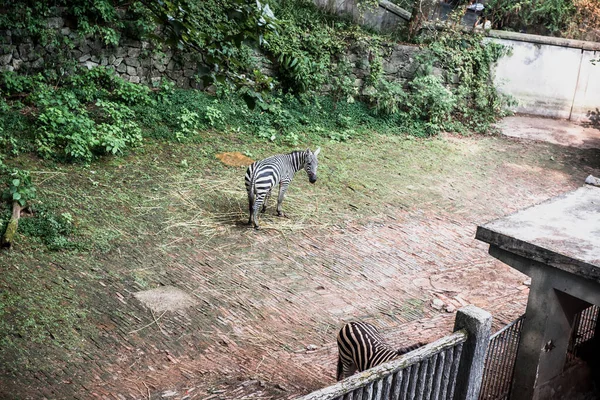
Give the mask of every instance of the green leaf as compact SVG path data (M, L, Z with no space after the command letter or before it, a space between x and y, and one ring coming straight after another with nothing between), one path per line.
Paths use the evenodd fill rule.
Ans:
M12 181L12 185L16 187L18 187L20 184L20 180L18 179L13 179Z
M13 200L16 201L20 200L21 198L21 194L19 192L15 192L14 194L13 192Z

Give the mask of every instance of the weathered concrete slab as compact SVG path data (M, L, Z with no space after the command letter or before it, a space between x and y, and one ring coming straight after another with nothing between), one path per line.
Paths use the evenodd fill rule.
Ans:
M477 228L476 238L507 251L529 258L574 274L600 282L600 188L586 186L568 193L481 226Z
M146 306L155 312L174 311L185 309L196 304L196 300L184 291L172 286L162 286L154 289L138 292L133 295Z

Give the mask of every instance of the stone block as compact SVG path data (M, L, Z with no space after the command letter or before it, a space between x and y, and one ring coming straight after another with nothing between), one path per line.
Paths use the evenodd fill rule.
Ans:
M103 66L107 66L108 64L108 58L104 57L103 56L100 60L100 65Z
M85 62L84 65L87 69L92 69L98 66L98 63L96 63L92 61L89 60Z
M143 67L137 67L136 71L137 71L136 75L140 77L144 77L146 73L146 69Z
M178 87L186 89L186 88L190 88L190 81L189 79L184 77L179 77L181 78L177 78L176 82Z
M139 67L140 65L140 63L138 59L136 58L129 57L124 59L125 64L132 67Z
M61 34L64 36L69 36L71 33L71 29L69 27L65 27L61 29Z
M127 66L126 69L127 74L131 76L132 76L136 75L137 71L135 67L129 66Z
M140 63L141 66L144 67L148 68L152 66L152 60L149 58L141 58L143 59L138 59Z
M90 52L91 51L91 47L89 46L87 42L83 41L78 48L81 52L85 54Z
M14 71L15 70L19 70L23 64L24 61L20 59L13 58L11 65L12 65Z
M0 66L0 71L14 71L14 67L11 65L8 65L4 66Z
M184 71L184 76L190 78L188 77L192 77L194 75L195 71L194 69L187 69L185 70Z
M124 44L124 46L132 48L136 48L140 49L141 47L141 42L137 40L131 39L125 39Z
M91 56L91 61L95 63L100 63L100 58L98 56L94 55Z
M116 57L112 54L108 57L108 64L114 65L115 61L116 61Z
M39 58L32 62L31 61L30 67L34 69L38 69L42 67L44 63L44 59L43 57L39 57Z
M12 52L8 54L0 55L0 65L4 66L9 64L11 61L13 57Z
M117 72L121 73L125 73L127 69L127 67L124 63L120 63L116 68Z
M116 58L113 62L110 63L116 67L120 66L122 63L124 59L122 57L118 57L120 58ZM123 65L125 65L124 63Z
M128 56L131 57L136 58L140 56L141 50L140 48L133 47L129 47L127 53Z
M30 58L31 54L33 51L33 46L30 44L25 43L18 46L20 58L24 61L28 61Z
M91 55L89 54L83 54L83 55L79 57L78 61L81 63L83 63L87 61L91 58Z
M116 57L119 58L123 58L127 56L128 52L128 48L126 47L117 47L115 54Z
M165 64L160 62L157 60L153 60L152 65L155 69L161 72L164 72L166 68Z
M140 83L140 77L138 76L129 76L128 80L133 83Z

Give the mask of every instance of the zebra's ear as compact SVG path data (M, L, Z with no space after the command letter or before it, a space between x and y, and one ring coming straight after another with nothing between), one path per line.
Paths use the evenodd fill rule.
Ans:
M320 148L320 147L316 149L313 154L316 156L318 155L321 149Z

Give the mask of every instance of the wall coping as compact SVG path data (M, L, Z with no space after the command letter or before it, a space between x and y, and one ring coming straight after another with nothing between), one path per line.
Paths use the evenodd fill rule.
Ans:
M487 31L487 36L494 38L533 43L551 45L555 46L572 48L593 51L600 51L600 42L594 42L571 39L553 37L520 33L516 32L493 30Z

